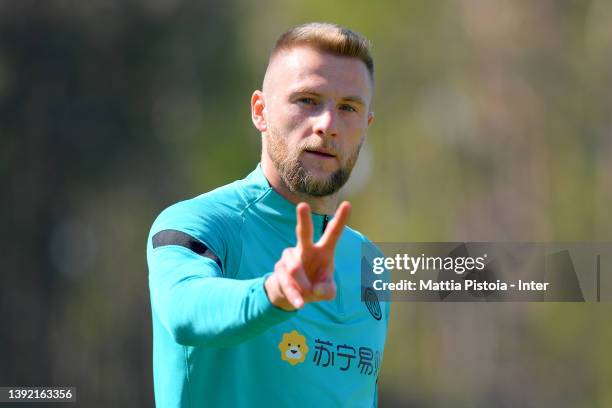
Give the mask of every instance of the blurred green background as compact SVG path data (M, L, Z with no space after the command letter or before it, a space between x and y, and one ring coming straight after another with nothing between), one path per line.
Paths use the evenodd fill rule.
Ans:
M612 185L612 3L605 0L532 1L304 1L60 0L0 1L0 147L2 282L0 289L0 385L68 385L78 387L79 407L152 406L151 327L144 242L153 219L165 206L245 176L258 163L261 141L250 121L249 95L260 85L269 51L277 36L291 26L308 21L333 21L357 30L373 40L376 69L375 121L346 196L355 204L351 224L375 241L610 241ZM609 304L504 303L442 304L396 303L394 307L380 385L381 407L612 407L612 330Z

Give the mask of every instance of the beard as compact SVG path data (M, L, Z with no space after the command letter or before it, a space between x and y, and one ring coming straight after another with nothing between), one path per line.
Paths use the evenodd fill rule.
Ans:
M268 155L275 166L280 177L291 192L305 194L317 197L323 197L336 193L348 180L358 157L362 143L351 153L344 165L325 178L319 178L307 170L299 159L299 155L304 151L319 148L324 148L332 151L337 154L339 150L333 141L321 143L306 139L296 147L293 151L289 151L285 138L271 126L265 139Z

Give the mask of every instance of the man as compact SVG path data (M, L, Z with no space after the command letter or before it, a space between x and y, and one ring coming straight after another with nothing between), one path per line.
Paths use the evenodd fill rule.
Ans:
M262 138L261 164L247 177L198 197L175 204L161 213L152 227L147 246L153 321L155 398L158 407L342 406L369 407L376 405L376 384L381 364L388 319L388 303L381 304L369 294L368 302L362 302L361 272L363 247L372 247L363 235L345 226L351 209L348 201L338 205L338 191L348 179L374 115L370 110L373 87L373 64L367 40L352 31L332 24L311 23L292 29L281 36L271 54L261 91L252 93L252 119Z

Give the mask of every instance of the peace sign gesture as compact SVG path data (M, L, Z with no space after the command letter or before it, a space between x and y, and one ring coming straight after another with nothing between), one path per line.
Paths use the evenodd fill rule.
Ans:
M335 248L348 219L351 209L351 204L345 201L337 209L334 217L317 243L313 243L313 227L310 206L305 203L299 203L296 209L297 215L296 235L297 239L297 246L284 249L281 257L275 266L274 273L267 278L264 284L267 294L272 304L286 310L300 309L305 303L334 299L336 292L336 287L333 277Z

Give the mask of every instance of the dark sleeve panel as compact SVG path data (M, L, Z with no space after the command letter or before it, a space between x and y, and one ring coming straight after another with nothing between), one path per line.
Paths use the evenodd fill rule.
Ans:
M154 249L158 247L170 245L176 245L184 247L199 255L209 258L216 262L220 269L223 269L220 259L202 242L188 234L177 230L167 229L169 230L164 230L157 233L152 237L152 244Z

